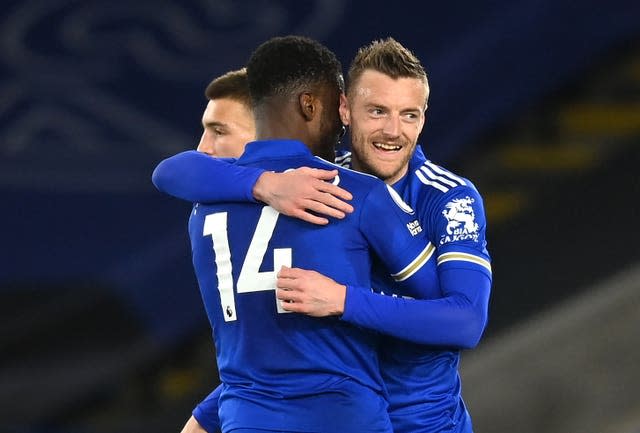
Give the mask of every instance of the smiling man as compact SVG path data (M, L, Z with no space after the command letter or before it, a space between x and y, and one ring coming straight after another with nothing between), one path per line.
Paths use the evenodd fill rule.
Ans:
M384 433L392 431L377 356L377 334L340 320L311 318L296 314L285 314L274 295L276 272L284 266L295 265L317 270L330 278L352 284L351 295L358 296L353 290L361 291L366 299L371 292L369 247L387 267L391 279L408 291L436 293L438 289L433 245L427 241L416 216L391 188L373 177L340 168L334 182L353 192L354 214L341 222L319 227L281 216L276 210L258 203L229 202L212 204L196 203L189 222L194 267L215 337L217 362L223 386L194 411L195 418L210 432L217 428L209 422L217 413L222 431L254 433L259 431ZM289 168L305 166L330 171L335 166L311 155L332 158L341 127L338 110L342 80L338 62L330 51L315 41L293 36L268 40L252 54L247 67L258 141L250 143L235 165L280 173ZM164 160L154 171L153 181L159 189L168 191L166 169L191 159L192 153ZM201 161L215 160L196 152L196 161L186 167L186 173ZM264 266L270 266L274 271L265 271Z
M352 155L353 169L375 175L389 184L393 184L399 180L407 173L409 161L414 153L418 137L424 125L426 105L429 93L426 77L401 77L356 65L349 73L350 86L348 92L348 101L343 100L340 110L343 123L351 127Z
M359 288L339 283L311 269L283 267L279 273L277 295L285 310L319 317L331 315L340 316L342 321L380 332L383 339L379 351L381 371L389 396L389 413L395 433L473 433L471 419L462 398L458 369L461 350L477 346L487 322L492 273L489 254L486 247L486 222L482 199L472 182L451 172L427 159L416 144L424 123L429 89L426 73L416 56L392 38L372 42L358 51L349 69L347 98L341 98L340 113L342 122L350 126L353 167L382 178L411 208L403 211L415 214L428 239L436 246L437 276L417 289L404 290L384 275L384 264L373 260L372 287ZM281 212L281 207L269 198L286 190L285 173L239 172L223 161L207 157L196 176L181 181L198 160L192 154L190 160L180 160L177 169L162 182L167 192L178 197L207 202L216 202L233 190L233 200L263 200ZM215 392L198 406L204 413L216 413L218 397ZM291 215L310 210L304 201L291 199L288 203L304 203L286 211ZM216 190L198 190L199 184L214 185ZM379 228L385 227L385 218L376 218Z
M477 346L486 325L492 277L490 259L486 246L486 223L482 199L472 182L428 160L416 143L424 125L429 91L427 76L419 60L407 49L391 38L374 42L360 49L352 62L348 75L347 97L341 99L341 121L350 127L352 151L351 160L353 168L382 178L411 207L430 241L436 246L439 291L427 290L428 284L416 291L401 290L380 272L384 267L378 262L373 262L372 291L359 291L331 280L316 271L296 268L282 268L278 280L278 295L286 310L318 317L329 315L341 316L341 320L380 332L382 340L379 351L381 370L389 395L389 412L395 433L473 433L471 419L463 401L458 368L461 350Z

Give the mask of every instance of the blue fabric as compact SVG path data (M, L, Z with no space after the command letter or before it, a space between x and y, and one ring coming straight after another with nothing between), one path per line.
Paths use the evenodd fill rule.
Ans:
M178 198L191 202L202 201L204 197L215 195L216 199L222 201L254 201L252 189L257 179L265 170L251 167L240 168L230 163L235 160L228 158L214 158L198 151L185 151L161 161L154 170L152 176L152 181L158 190ZM233 179L233 182L226 182L225 178ZM219 188L222 183L226 188Z
M352 192L355 211L342 220L334 221L326 226L316 226L278 214L273 209L253 203L194 204L189 224L194 266L207 313L214 331L218 367L223 386L219 401L219 413L223 432L236 428L287 429L303 432L338 431L327 426L326 414L342 413L339 432L385 432L391 429L386 410L385 394L376 354L376 334L333 317L321 318L278 312L275 296L275 269L284 264L318 271L336 280L361 287L370 287L371 255L372 251L385 262L391 274L403 274L402 288L417 290L423 281L436 281L435 259L427 260L425 252L430 245L413 214L390 194L390 188L374 177L340 168L336 183ZM237 165L281 171L302 166L330 169L337 167L311 155L304 144L289 140L250 142Z
M484 273L467 269L448 270L440 272L440 285L443 296L435 299L426 299L422 297L408 299L401 296L390 296L369 291L364 288L348 287L343 320L404 340L420 344L455 346L462 348L471 348L476 346L485 327L487 318L487 310L491 281Z
M472 347L477 344L487 323L491 276L490 258L486 246L486 220L481 196L470 181L430 162L418 147L410 162L409 172L393 188L413 209L432 244L436 246L434 255L438 260L437 276L426 276L418 286L400 286L390 276L383 261L373 256L374 271L371 286L348 285L345 311L341 320L375 330L384 335L380 353L382 374L389 392L390 414L395 431L405 432L434 431L453 429L457 432L471 432L471 423L462 399L458 369L460 349ZM380 209L369 213L367 220L378 222ZM349 155L341 155L341 160L349 160ZM349 281L336 279L344 284ZM361 206L354 202L356 210Z
M215 433L220 432L220 420L218 416L218 400L223 386L219 385L203 400L199 403L193 411L192 414L201 426L209 433Z
M414 332L413 338L384 337L379 354L382 374L389 393L389 411L395 433L416 433L439 432L472 433L471 419L463 401L459 373L460 349L476 346L486 325L491 282L491 268L486 239L486 222L483 203L479 193L470 181L428 161L419 146L410 162L408 174L393 187L415 210L423 227L427 228L429 240L436 246L440 292L431 292L427 290L411 293L391 285L383 267L376 267L373 278L378 290L398 296L409 295L423 300L411 302L416 306L410 317L400 316L408 322L404 333Z

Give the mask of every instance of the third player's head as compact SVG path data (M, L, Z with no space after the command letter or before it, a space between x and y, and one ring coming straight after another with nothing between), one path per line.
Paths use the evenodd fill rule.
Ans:
M206 89L205 95L209 101L202 117L203 133L197 150L218 157L238 157L243 153L246 143L255 139L255 128L252 103L247 80L246 69L234 70L212 80Z
M344 90L344 83L340 63L333 52L315 40L298 36L274 37L258 47L253 53L247 64L249 86L254 106L257 139L278 138L292 138L304 142L314 154L332 161L334 157L334 149L342 129L338 113L339 100Z
M359 50L351 64L348 74L348 89L346 98L342 98L340 112L343 123L350 126L353 168L372 174L391 184L397 181L406 173L409 161L415 149L418 137L424 125L429 91L427 76L420 62L413 53L392 38L375 41Z

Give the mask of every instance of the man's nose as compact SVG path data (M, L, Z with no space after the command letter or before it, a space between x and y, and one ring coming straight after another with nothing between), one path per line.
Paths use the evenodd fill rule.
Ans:
M197 151L208 154L208 155L215 156L215 149L213 137L211 135L206 129L202 135L199 143L197 149Z
M401 125L399 116L395 115L390 115L387 119L383 129L383 133L391 137L396 137L400 135Z

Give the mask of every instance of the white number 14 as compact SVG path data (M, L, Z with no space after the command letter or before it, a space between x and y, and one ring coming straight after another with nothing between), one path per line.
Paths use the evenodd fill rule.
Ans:
M283 266L291 267L292 259L292 248L273 249L273 271L265 272L258 272L263 260L270 240L273 234L279 215L275 209L267 206L263 208L260 217L243 263L237 283L237 293L244 293L271 290L276 290L276 273ZM229 245L227 226L227 212L221 212L207 215L204 222L203 235L212 237L213 247L217 269L218 287L224 319L228 322L237 320L232 272L231 251ZM276 301L278 313L286 313L281 307L280 301Z

